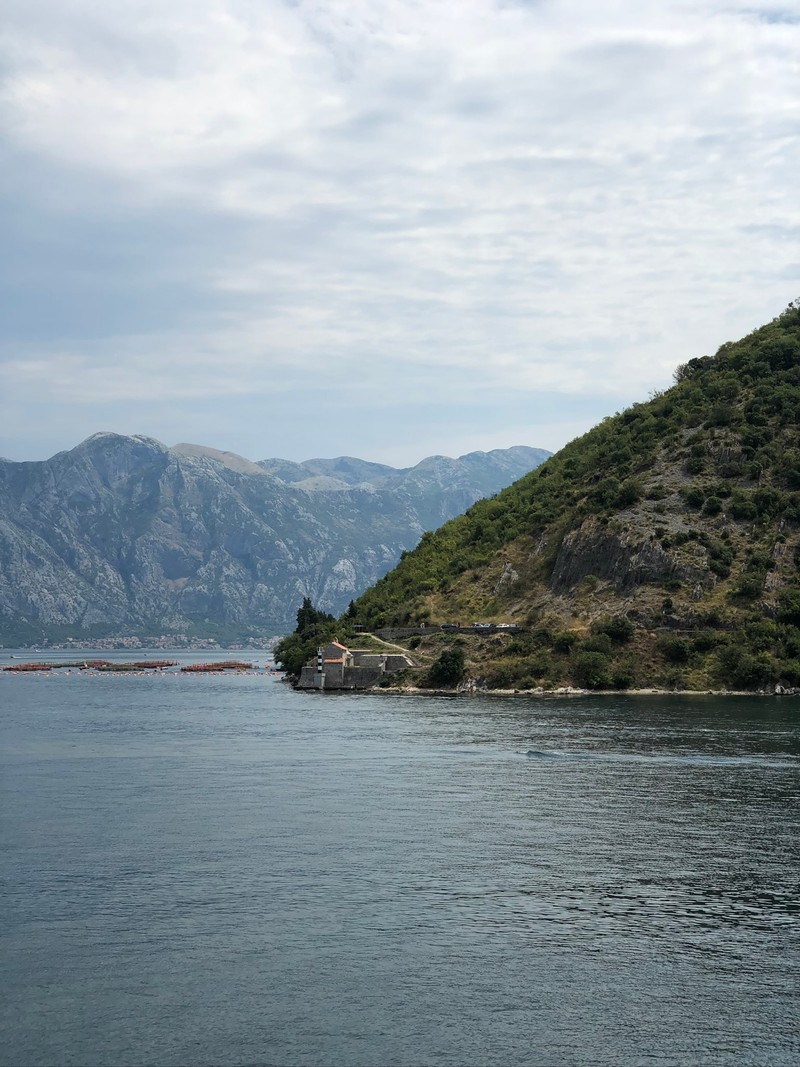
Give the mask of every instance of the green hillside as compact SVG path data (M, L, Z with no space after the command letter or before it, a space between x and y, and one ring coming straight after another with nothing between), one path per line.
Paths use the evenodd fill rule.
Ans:
M738 342L723 345L714 357L695 358L677 368L674 387L607 419L507 489L430 534L389 573L357 600L351 615L362 628L479 621L514 623L526 628L525 634L457 637L466 655L466 673L498 688L576 684L587 687L746 688L800 685L800 326L800 306L792 305L778 318ZM417 642L417 654L434 658L453 637L438 633Z

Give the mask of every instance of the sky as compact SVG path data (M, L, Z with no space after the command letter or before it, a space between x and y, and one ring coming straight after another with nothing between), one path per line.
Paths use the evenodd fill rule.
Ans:
M150 435L169 445L186 440L260 459L349 455L405 467L430 454L452 455L522 444L555 450L605 417L670 385L673 368L769 321L800 295L800 0L209 0L5 0L0 52L0 457L41 460L99 431Z

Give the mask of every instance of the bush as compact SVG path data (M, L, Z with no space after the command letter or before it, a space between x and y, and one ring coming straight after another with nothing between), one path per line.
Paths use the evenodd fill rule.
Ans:
M800 626L800 589L786 589L778 596L778 620L782 622L789 623L795 626Z
M588 652L599 652L608 655L611 653L612 644L611 639L606 633L597 633L585 639L582 646L582 650Z
M569 654L578 640L578 635L573 631L562 631L555 634L553 642L553 650L562 654Z
M630 479L622 484L614 500L614 505L618 508L622 508L630 506L640 500L642 495L642 488L641 483L634 479Z
M599 621L593 626L593 630L597 633L602 633L608 636L615 643L623 644L630 641L635 631L634 625L629 619L624 616L612 616Z
M444 650L431 667L428 673L428 682L435 686L441 685L445 686L456 685L463 679L465 671L465 659L463 650L459 648L453 648Z
M503 689L520 688L519 681L522 676L522 672L517 664L503 664L495 666L489 670L484 679L486 686L490 689Z
M794 659L781 663L778 670L778 680L786 684L793 686L800 686L800 659Z
M722 510L722 503L718 497L714 496L710 496L705 501L703 508L703 513L709 516L715 516L720 514Z
M548 648L552 646L554 638L552 631L546 625L540 625L533 630L531 636L534 643L534 647L539 648Z
M589 651L583 651L576 658L572 672L574 681L581 687L591 689L599 689L610 688L612 683L610 674L611 662L609 657L601 652Z
M775 681L778 675L777 665L767 652L752 654L742 644L736 643L728 646L719 653L720 674L725 684L733 688L750 689L760 688Z
M746 575L740 578L731 590L731 594L734 598L752 601L758 599L763 590L763 580L760 576Z
M800 658L800 630L793 626L789 625L783 625L780 630L780 637L783 653L786 658L793 659Z
M731 572L731 564L734 558L734 552L730 545L724 542L708 539L706 543L709 559L708 565L710 570L719 576L724 578L729 576Z
M553 662L548 652L542 652L524 664L525 674L531 678L535 679L539 679L549 675L552 671L553 667Z
M691 657L692 647L688 641L684 639L675 637L669 637L661 640L658 645L659 650L664 658L670 663L679 664L683 664L688 663Z
M716 647L722 639L718 634L710 630L699 631L695 636L692 643L695 650L699 652L706 652Z
M705 494L699 487L693 487L684 491L683 496L687 505L693 508L701 508L705 500Z

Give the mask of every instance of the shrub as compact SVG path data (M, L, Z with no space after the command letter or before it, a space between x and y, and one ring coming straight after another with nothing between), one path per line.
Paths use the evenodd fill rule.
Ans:
M692 648L689 642L685 639L674 637L669 637L661 640L658 645L659 650L664 658L670 663L679 664L685 664L690 660Z
M523 676L517 664L503 664L495 666L488 671L484 679L486 686L490 689L507 689L519 687L519 679Z
M526 674L535 679L538 679L548 675L552 672L553 662L549 653L545 652L541 652L530 660L524 665Z
M685 688L685 681L683 673L678 668L672 668L664 673L662 677L661 682L664 688L674 690L680 690Z
M731 572L731 564L734 558L734 551L730 544L720 541L707 539L706 544L709 557L709 569L714 573L721 577L728 577Z
M622 508L630 506L640 500L642 495L642 488L641 483L634 479L630 479L622 484L614 500L614 505L618 508Z
M572 672L574 680L579 686L590 689L601 689L611 687L611 676L610 672L611 662L608 656L600 652L592 651L583 651L576 657Z
M535 647L540 648L547 648L552 647L554 635L548 626L540 625L533 630L531 636Z
M731 596L739 599L752 601L757 599L761 595L763 588L763 580L760 576L748 575L743 575L736 583L731 590Z
M783 625L780 629L780 637L784 656L791 659L800 658L800 630L794 626L788 625Z
M774 681L778 674L777 664L767 652L752 654L742 644L736 643L728 646L719 653L720 673L726 684L734 688L750 689L759 688Z
M714 496L710 496L705 501L703 508L703 513L709 516L715 516L721 513L722 509L722 503L718 497Z
M463 679L465 671L465 659L463 650L459 648L453 648L444 650L431 667L428 673L428 682L433 685L455 685Z
M698 487L692 487L686 490L685 490L683 494L686 504L690 507L699 509L703 505L705 498L705 493Z
M573 631L562 631L555 634L553 642L553 648L557 653L566 654L570 653L572 649L578 640L578 635Z
M735 411L729 403L721 402L714 405L709 414L708 425L713 426L729 426L735 419Z
M589 652L598 652L608 656L611 652L612 642L607 633L596 633L586 638L582 646L582 651Z
M782 591L778 598L778 620L782 622L789 623L795 626L800 626L800 589L789 589Z
M757 615L747 620L743 627L743 633L750 652L769 650L777 645L779 636L779 625L770 619Z
M699 652L706 652L716 647L722 640L718 634L711 630L704 630L699 632L694 636L692 644L695 650Z
M787 660L780 664L778 671L778 680L790 685L795 686L800 685L800 659Z
M612 684L615 689L624 690L630 688L633 683L634 679L632 672L625 669L617 669L612 675Z
M601 620L594 625L593 630L598 633L602 633L606 635L614 642L621 644L626 643L630 641L635 631L634 625L629 619L624 616L612 616Z
M754 489L752 495L759 517L766 518L774 517L782 511L787 502L786 494L769 487Z

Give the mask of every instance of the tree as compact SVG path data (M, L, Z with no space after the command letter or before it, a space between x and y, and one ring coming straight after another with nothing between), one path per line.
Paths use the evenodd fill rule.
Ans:
M317 648L331 640L336 622L335 617L314 608L310 598L305 597L297 613L297 625L295 631L281 640L274 648L274 659L290 675L298 678L304 665L314 654Z
M611 679L610 675L611 661L608 656L600 652L584 651L579 654L575 661L573 668L573 679L579 685L589 689L611 688Z
M318 630L320 626L334 621L334 616L315 609L309 597L304 597L296 616L297 622L295 633L301 636L310 636Z
M455 685L463 679L465 671L465 659L463 650L456 648L444 650L430 668L428 676L429 683L435 685Z

